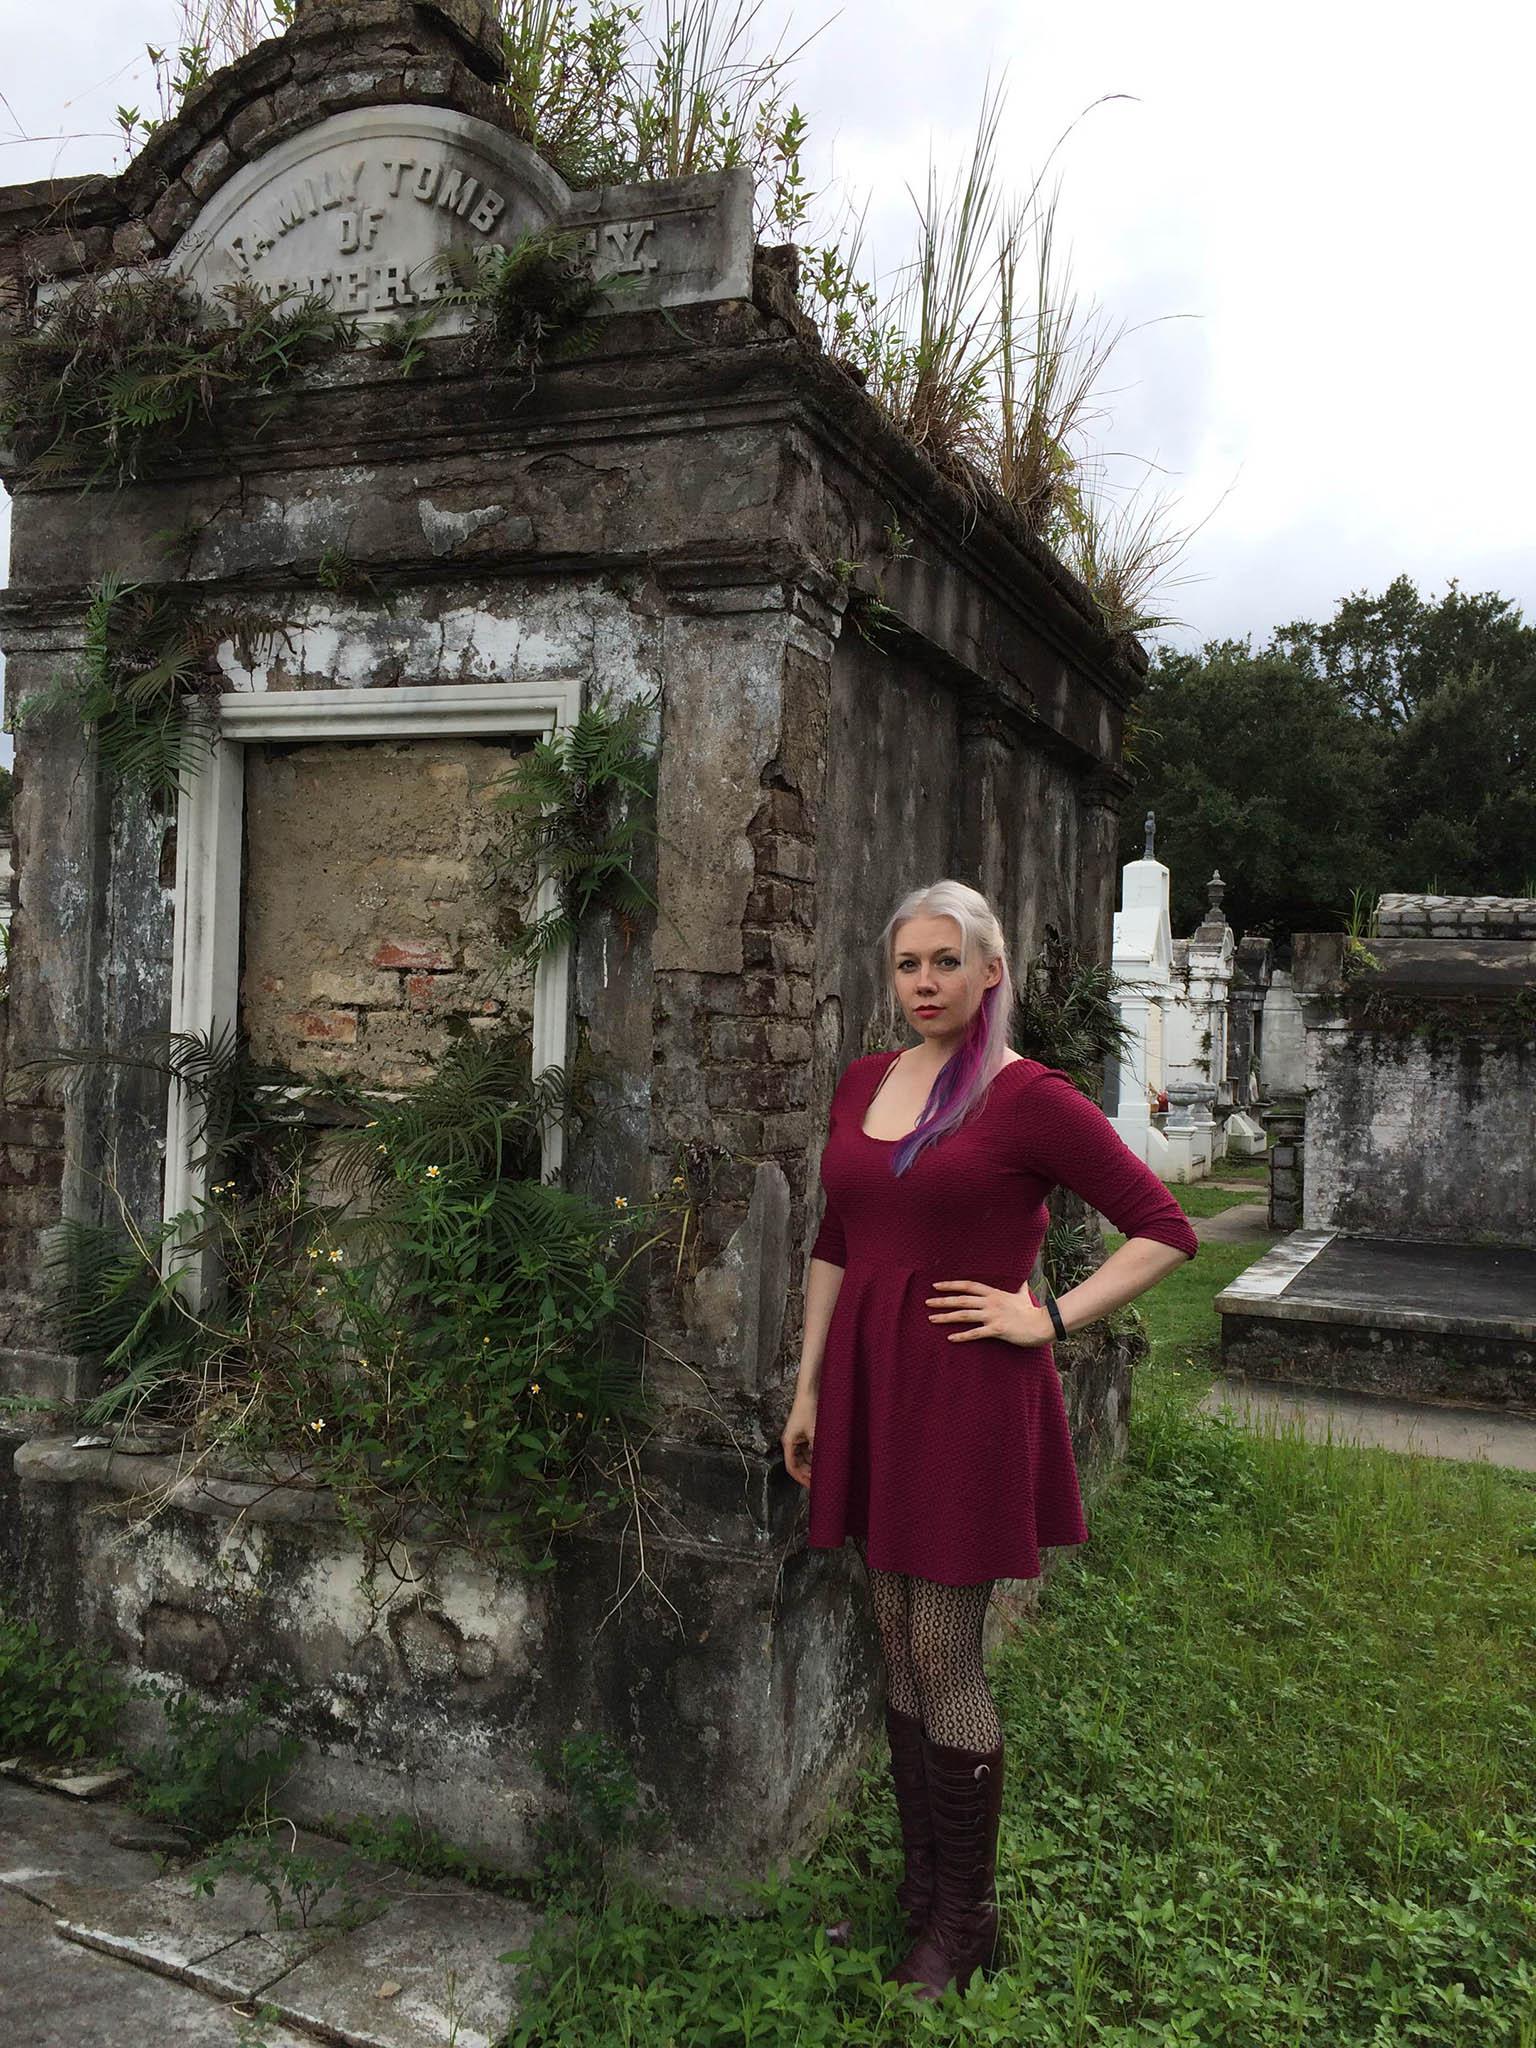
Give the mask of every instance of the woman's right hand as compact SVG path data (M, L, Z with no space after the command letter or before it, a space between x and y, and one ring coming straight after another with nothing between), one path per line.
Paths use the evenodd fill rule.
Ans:
M807 1489L811 1483L811 1463L817 1404L815 1398L798 1394L792 1405L781 1439L786 1466L790 1476Z

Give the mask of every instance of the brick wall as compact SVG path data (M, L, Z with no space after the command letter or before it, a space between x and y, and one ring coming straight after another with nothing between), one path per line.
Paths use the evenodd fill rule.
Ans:
M367 1085L395 1089L426 1079L456 1035L494 1030L508 1015L529 1023L532 999L526 976L502 968L507 892L494 887L495 850L503 835L494 810L495 784L515 759L516 747L472 739L425 741L250 747L246 764L246 834L242 1015L256 1058L306 1076L345 1075Z

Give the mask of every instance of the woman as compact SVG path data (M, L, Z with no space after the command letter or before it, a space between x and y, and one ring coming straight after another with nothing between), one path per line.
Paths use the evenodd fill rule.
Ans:
M834 1549L853 1538L867 1571L886 1664L886 1723L906 1867L898 1895L912 1946L893 1974L926 1999L965 1983L991 1960L998 1930L993 1875L1003 1772L1002 1731L982 1661L982 1624L994 1580L1039 1576L1039 1548L1088 1540L1062 1393L1050 1343L1132 1301L1197 1250L1192 1228L1169 1193L1065 1075L1011 1051L1006 1038L1014 998L1002 930L984 896L948 879L911 893L897 906L878 943L895 1025L898 1006L919 1042L853 1060L835 1088L821 1167L827 1203L806 1279L802 1362L782 1444L789 1473L810 1491L810 1545ZM1027 1283L1047 1227L1046 1199L1055 1185L1074 1190L1125 1234L1126 1242L1058 1302L1038 1303Z

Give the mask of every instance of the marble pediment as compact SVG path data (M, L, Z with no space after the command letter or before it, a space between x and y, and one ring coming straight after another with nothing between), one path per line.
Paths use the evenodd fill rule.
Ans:
M573 191L532 149L490 123L443 107L390 104L331 115L243 166L212 195L168 259L210 300L235 285L320 294L365 333L426 311L448 290L447 252L508 245L532 230L566 226L579 234L597 278L611 282L614 311L641 310L749 296L753 247L750 176L744 170L651 184ZM444 308L439 331L452 332L456 313Z

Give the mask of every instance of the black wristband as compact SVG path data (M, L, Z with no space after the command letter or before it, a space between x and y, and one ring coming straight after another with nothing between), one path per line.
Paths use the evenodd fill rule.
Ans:
M1064 1341L1068 1334L1053 1292L1048 1289L1045 1292L1045 1305L1054 1328L1056 1338Z

